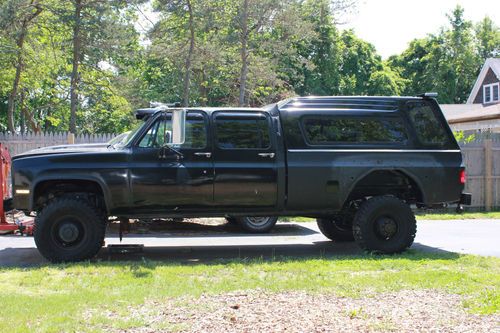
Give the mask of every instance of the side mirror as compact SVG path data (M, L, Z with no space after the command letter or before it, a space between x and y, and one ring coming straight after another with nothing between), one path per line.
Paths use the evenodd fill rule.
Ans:
M185 109L172 109L172 129L169 140L167 141L169 145L182 145L185 141L185 135L186 115L187 113Z

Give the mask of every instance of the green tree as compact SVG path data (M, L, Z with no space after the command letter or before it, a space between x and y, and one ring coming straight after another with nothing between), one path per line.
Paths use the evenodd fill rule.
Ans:
M36 0L23 1L25 0L11 0L3 3L0 8L0 27L6 34L13 43L14 53L16 54L14 63L15 73L10 94L8 98L7 117L7 126L9 131L15 132L14 115L16 99L18 98L18 92L21 79L21 75L25 67L25 43L30 26L34 24L36 19L41 13L43 9L42 4Z
M300 81L303 85L302 63L312 64L309 58L310 52L299 53L299 46L307 45L309 40L316 34L311 23L302 14L307 4L297 1L289 0L273 8L268 20L263 22L261 27L255 30L249 37L250 52L248 58L248 76L245 85L244 101L246 105L258 106L271 103L294 95L294 90L298 86L292 81L302 75ZM242 96L241 76L243 65L241 54L241 46L237 50L240 55L240 65L239 78L237 84L239 89L238 97Z
M442 87L443 97L455 103L464 103L477 76L481 63L475 53L472 26L472 22L468 21L464 19L464 9L458 5L448 17L451 30L444 33L444 50L442 51L443 57L443 61L438 68L439 78L448 84L444 87Z
M391 57L388 62L393 71L401 73L402 77L409 80L404 90L405 94L414 95L427 91L438 91L440 103L461 103L465 102L477 76L481 66L484 61L477 51L478 47L475 41L472 22L465 20L463 7L457 6L448 17L449 26L441 29L440 33L421 39L412 41L408 49L398 56Z
M370 80L373 73L384 69L383 68L381 57L377 54L374 46L358 38L352 30L346 30L341 33L340 54L340 76L339 93L345 95L367 95L371 85Z
M80 102L83 96L80 96L82 88L81 81L84 76L80 67L86 67L82 70L99 71L103 62L113 63L113 56L118 54L124 45L128 44L130 39L134 39L135 30L129 28L131 24L126 13L130 6L142 2L140 1L102 0L72 0L68 4L64 4L58 7L60 17L68 24L72 31L71 52L71 62L72 66L70 88L70 112L69 131L75 134L77 130L77 114Z
M377 96L375 95L386 96L395 96L402 95L408 82L408 80L402 77L399 72L393 69L389 66L384 63L381 69L373 72L370 76L369 83L367 89L367 94Z
M415 95L424 92L434 90L433 81L433 74L429 71L432 54L431 50L435 47L437 47L436 39L431 37L420 39L416 39L410 42L409 46L402 54L390 57L387 62L391 70L399 72L401 77L406 79L407 83L404 88L402 94L409 95Z
M201 5L199 1L193 0L161 0L156 2L156 8L168 15L163 23L165 26L159 25L160 28L163 27L168 29L175 28L175 34L169 36L168 42L174 44L184 56L180 57L184 59L183 69L182 102L185 107L189 105L190 86L193 60L195 51L196 41L196 30L198 30L196 24L198 20L195 16L199 6ZM163 29L158 29L157 33L169 32Z
M229 0L218 0L214 1L202 0L191 0L188 7L184 1L160 1L156 2L155 8L162 16L150 32L151 45L146 53L145 72L145 86L151 96L156 100L177 101L182 100L184 104L220 105L229 93L232 82L227 82L235 70L234 59L234 46L228 45L227 40L230 22L234 8Z
M237 13L234 20L234 31L237 33L239 44L238 48L240 60L240 68L238 81L239 91L238 105L243 106L247 104L247 97L248 93L247 82L252 60L258 61L259 57L255 56L260 48L260 44L266 39L272 37L269 33L273 28L273 18L279 15L279 13L288 4L287 1L261 0L241 0L237 6Z
M302 44L298 50L299 54L306 60L302 66L304 81L301 86L295 87L295 91L302 95L333 95L339 93L339 86L340 78L339 65L340 61L338 32L335 25L330 1L324 0L312 0L304 3L302 10L305 21L311 24L314 34L304 35L308 38Z
M84 133L125 131L132 122L131 112L134 107L142 106L148 101L182 101L184 105L264 105L296 94L335 95L413 95L427 91L438 91L441 102L464 102L485 58L495 56L499 49L499 29L488 17L475 25L464 19L463 9L456 7L448 17L448 25L432 35L412 41L406 51L383 61L371 44L359 38L350 30L340 32L337 27L339 13L355 5L355 0L287 0L283 1L231 0L156 0L153 4L160 17L141 44L134 23L140 13L141 0L74 0L68 1L46 0L4 0L0 5L0 67L0 116L2 129L61 130Z
M485 17L483 20L476 24L475 29L475 36L477 40L478 54L481 59L486 59L491 57L500 56L500 28L494 24L494 23L489 17Z

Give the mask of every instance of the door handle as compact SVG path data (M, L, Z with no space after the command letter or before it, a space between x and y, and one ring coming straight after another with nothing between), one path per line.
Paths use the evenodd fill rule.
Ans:
M197 156L203 156L207 158L210 158L212 154L211 152L195 152L194 155Z
M275 157L275 153L259 153L258 155L261 157L267 157L271 158L271 159Z

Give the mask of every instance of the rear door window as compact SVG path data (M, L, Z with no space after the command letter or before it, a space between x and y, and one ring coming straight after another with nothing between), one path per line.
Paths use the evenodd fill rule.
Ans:
M315 145L358 144L362 145L371 144L406 144L408 140L407 133L402 119L395 117L388 118L358 117L328 116L320 116L316 117L305 117L302 122L302 125L306 140L311 145Z
M267 149L271 146L270 135L270 121L264 114L244 115L218 114L215 119L216 127L217 146L222 149Z
M204 149L207 145L207 124L205 116L200 113L188 113L186 121L185 136L185 141L180 147L183 149Z

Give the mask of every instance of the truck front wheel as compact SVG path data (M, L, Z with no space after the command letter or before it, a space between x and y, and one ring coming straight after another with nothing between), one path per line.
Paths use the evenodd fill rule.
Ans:
M102 246L105 234L106 220L104 215L101 211L84 200L69 197L62 197L50 202L37 216L35 221L34 238L37 247L41 254L51 262L60 262L79 261L89 259L95 256Z
M405 250L411 246L414 240L416 233L416 222L415 217L411 209L408 205L397 198L388 196L379 196L366 200L360 207L355 216L353 223L353 232L354 238L359 246L363 249L371 252L387 254L399 253Z
M265 233L270 231L274 226L277 223L278 217L239 217L235 219L240 226L240 227L246 231L253 233Z

